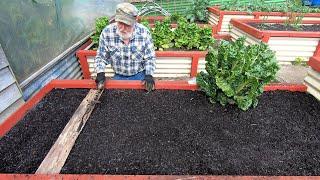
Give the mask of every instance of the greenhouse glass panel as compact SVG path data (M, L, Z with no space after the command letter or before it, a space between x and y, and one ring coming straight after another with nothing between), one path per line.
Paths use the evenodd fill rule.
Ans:
M1 0L0 3L0 42L4 50L8 60L17 78L20 83L26 79L42 67L77 42L87 36L93 31L95 18L102 16L110 16L114 14L117 3L124 2L119 0Z

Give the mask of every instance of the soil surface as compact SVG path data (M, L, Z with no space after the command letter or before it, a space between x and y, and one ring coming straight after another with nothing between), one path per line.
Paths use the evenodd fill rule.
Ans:
M53 90L48 94L32 109L28 112L22 120L17 123L5 136L0 139L0 173L34 173L43 160L69 120L88 92L88 90L82 89L69 89L65 90Z
M261 96L258 107L244 112L232 105L224 107L218 104L210 104L204 94L200 92L184 91L164 91L158 90L147 94L143 91L131 90L124 91L118 90L106 90L101 98L101 104L98 104L77 140L63 168L62 173L111 174L180 175L315 175L320 175L320 102L310 95L303 93L279 92L266 92Z
M320 24L307 25L303 25L297 27L299 28L296 28L292 26L291 25L287 26L283 24L270 24L264 23L266 24L256 23L248 23L249 25L261 30L269 30L286 31L304 31L315 32L319 32L320 30Z

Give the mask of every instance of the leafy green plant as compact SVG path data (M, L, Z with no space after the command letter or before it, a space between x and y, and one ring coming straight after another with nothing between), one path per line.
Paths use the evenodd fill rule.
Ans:
M178 20L178 26L174 32L175 36L175 47L179 48L183 48L184 47L187 49L199 48L200 44L200 28L194 23L190 23L184 18L182 18Z
M170 16L171 23L174 23L178 22L179 19L184 17L182 15L178 13L175 13Z
M150 24L148 20L144 18L142 18L140 23L145 26L145 27L149 29L149 31L151 31Z
M203 22L207 22L208 17L208 13L207 8L210 4L210 0L193 0L193 3L191 7L187 11L186 18L191 22L199 21Z
M196 24L194 23L190 23L184 18L180 18L178 21L178 26L175 30L174 32L175 36L174 40L174 44L176 48L188 49L188 50L192 49L207 50L210 45L214 43L214 39L212 37L212 32L211 28L207 27L201 28Z
M298 31L302 29L302 22L304 15L304 13L301 13L289 12L287 17L284 23L287 26L289 26L293 28Z
M162 21L156 21L155 26L152 32L152 35L155 47L156 47L156 49L162 50L170 48L172 48L174 45L173 41L175 36L173 31L171 28L171 22L169 18L166 18Z
M210 46L215 43L215 41L213 37L212 36L212 29L209 27L205 27L200 29L200 44L198 48L199 50L203 51L209 49Z
M299 66L299 65L304 66L308 66L305 59L302 57L296 57L294 61L293 60L292 65Z
M95 24L95 32L91 37L92 40L94 45L92 46L97 47L99 43L99 38L102 31L109 23L109 19L106 15L105 17L101 17L96 19Z
M233 42L230 42L222 40L216 49L210 49L206 57L206 69L207 73L203 72L200 72L197 77L197 82L200 87L206 94L208 96L211 103L219 102L223 105L230 104L235 104L243 110L247 110L251 107L256 107L258 103L258 97L263 93L263 86L275 79L275 75L279 69L275 57L275 53L264 43L246 46L245 43L245 38L240 38Z

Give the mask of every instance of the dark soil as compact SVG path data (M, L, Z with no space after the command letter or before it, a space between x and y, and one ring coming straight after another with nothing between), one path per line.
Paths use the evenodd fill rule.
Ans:
M133 91L107 90L101 97L102 104L98 104L72 150L61 172L65 173L112 174L181 175L283 175L320 175L320 104L313 96L303 93L277 92L267 92L262 95L258 107L245 112L231 105L224 107L218 104L214 105L210 104L203 93L188 91L162 91L158 90L148 94L143 91Z
M261 30L269 30L286 31L300 31L319 32L320 30L320 24L304 25L298 26L298 28L296 28L291 25L287 26L284 24L271 24L263 23L265 24L257 23L248 23L249 25Z
M88 90L80 89L82 90L71 89L66 90L53 90L40 101L33 109L28 112L22 120L17 123L4 137L0 139L0 173L35 173L35 172L48 152L79 105L88 92Z

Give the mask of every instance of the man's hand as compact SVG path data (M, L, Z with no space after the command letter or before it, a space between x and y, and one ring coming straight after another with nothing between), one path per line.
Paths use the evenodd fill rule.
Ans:
M155 83L152 75L145 75L144 82L145 89L149 92L153 90L154 90L155 86Z
M97 89L101 90L104 89L105 80L106 78L105 77L105 73L104 72L100 72L99 74L98 72L96 79L95 80L97 87Z

